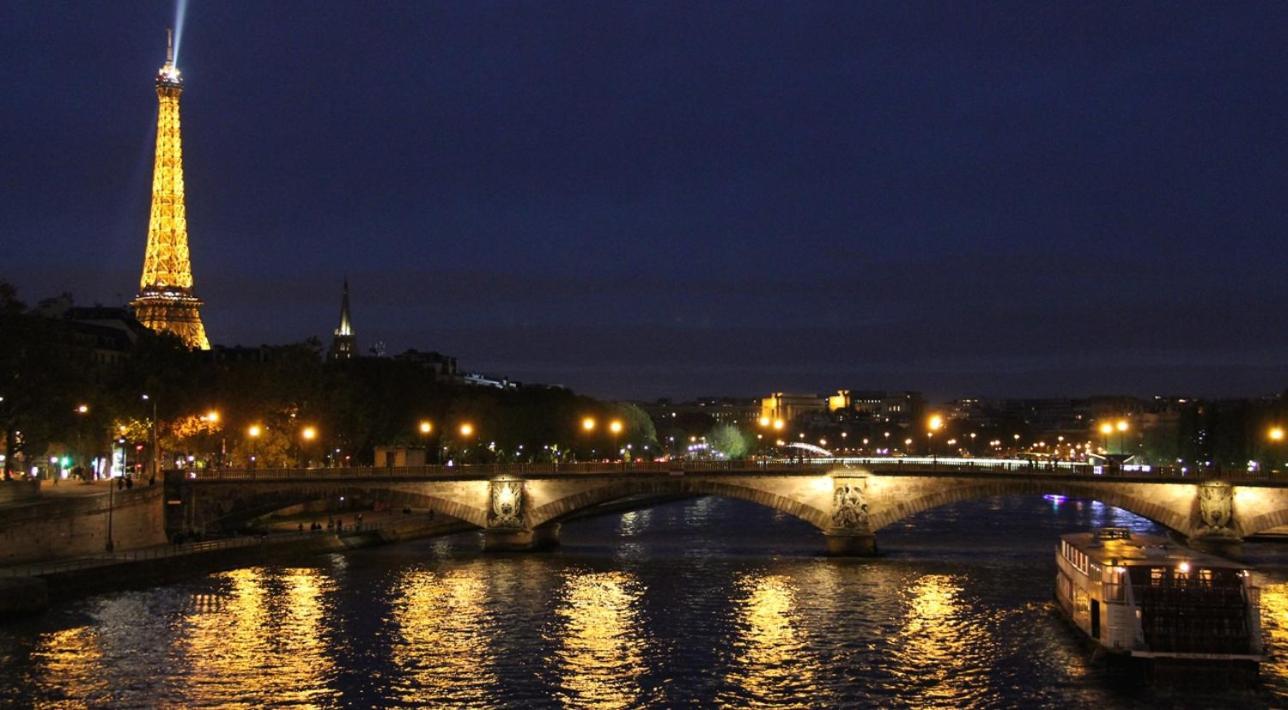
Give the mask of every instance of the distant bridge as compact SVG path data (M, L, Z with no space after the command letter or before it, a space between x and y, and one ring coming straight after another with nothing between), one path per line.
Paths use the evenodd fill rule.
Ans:
M1198 543L1219 547L1238 543L1243 537L1288 523L1288 485L1248 477L1205 480L1170 469L1103 472L1091 465L1067 462L1034 464L1028 461L992 459L835 459L796 461L537 464L510 464L395 468L251 469L204 472L195 477L172 476L166 483L172 530L218 531L236 529L251 520L305 502L349 496L429 510L467 522L484 531L485 550L523 550L557 542L560 522L577 513L604 503L639 495L714 495L749 501L798 517L822 531L830 554L859 555L876 552L876 532L902 519L936 507L989 496L1049 493L1094 499L1145 517Z

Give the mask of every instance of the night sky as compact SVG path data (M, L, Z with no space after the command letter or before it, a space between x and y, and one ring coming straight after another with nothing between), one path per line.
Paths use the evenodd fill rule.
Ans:
M1136 394L1253 395L1288 387L1288 3L648 2L191 2L179 53L189 226L197 289L212 342L249 345L331 337L343 278L349 276L359 346L442 351L459 357L462 368L569 386L598 396L648 398L836 389L919 389L934 397ZM82 303L121 304L135 294L146 239L156 108L153 81L175 13L174 3L7 1L0 6L0 272L29 303L67 289Z

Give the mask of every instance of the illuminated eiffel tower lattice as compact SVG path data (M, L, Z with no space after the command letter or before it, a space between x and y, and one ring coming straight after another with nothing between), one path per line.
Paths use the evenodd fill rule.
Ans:
M136 319L153 331L175 333L189 348L206 350L210 347L200 315L201 301L194 293L187 233L179 110L182 80L175 63L172 42L168 42L166 63L156 75L156 89L159 105L151 208L147 243L139 294L131 303Z

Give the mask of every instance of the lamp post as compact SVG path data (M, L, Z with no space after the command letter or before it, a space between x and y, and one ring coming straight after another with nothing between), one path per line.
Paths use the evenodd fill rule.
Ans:
M462 464L465 464L466 456L468 450L466 442L474 435L475 429L472 423L468 422L462 422L458 428L458 433L462 442L461 452Z
M303 467L308 469L308 446L317 438L318 434L316 427L309 425L302 428L301 433L302 444L301 445L301 457L303 461Z
M927 419L928 439L928 444L932 458L932 464L937 462L936 450L933 445L933 440L935 433L941 430L944 425L944 421L941 415L937 414L933 414Z
M247 430L247 434L251 441L251 453L249 463L251 469L256 468L256 464L257 442L263 430L260 424L251 424Z
M84 437L83 433L84 427L84 419L90 410L88 404L80 404L74 410L81 420L78 424L76 433L77 439L77 453L81 459L88 463L88 457L85 453L84 448ZM61 476L61 468L53 473L52 477L56 483Z
M1120 453L1125 454L1125 441L1124 439L1125 433L1129 428L1129 420L1125 419L1119 419L1115 424L1115 428L1119 435L1119 445Z
M1285 430L1282 426L1276 425L1272 425L1267 432L1267 438L1273 447L1278 447L1284 443L1286 436ZM1267 468L1273 471L1277 470L1274 466L1273 459Z
M624 428L623 421L614 418L609 425L609 430L613 436L614 449L620 457L621 452L618 448L618 439Z
M418 425L418 430L423 440L426 452L426 459L425 464L429 463L428 455L429 445L429 438L433 431L433 425L431 421L427 420L421 420Z
M152 481L155 481L159 474L160 459L157 414L157 400L144 393L141 398L144 401L151 401L152 407L151 430L151 437Z
M217 426L222 433L222 427L220 426L221 416L218 410L210 409L203 418L212 430ZM219 454L217 460L217 468L222 468L225 446L223 436L221 432Z
M109 478L109 504L107 522L107 533L105 547L106 552L113 552L114 548L113 533L113 520L114 494L115 486Z
M1110 445L1110 437L1115 429L1112 424L1108 422L1104 422L1098 428L1099 432L1104 436L1104 446L1106 453L1109 453Z
M584 416L580 421L579 427L581 431L588 439L591 445L591 456L593 457L595 450L595 438L593 435L598 427L598 422L596 418L592 416ZM575 443L573 449L574 456L577 456Z

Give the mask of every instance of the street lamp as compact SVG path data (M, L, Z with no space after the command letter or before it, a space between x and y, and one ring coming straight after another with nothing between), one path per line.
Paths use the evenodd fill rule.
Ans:
M1099 425L1098 430L1104 437L1104 446L1107 454L1110 447L1110 437L1115 429L1112 424L1108 422L1105 422Z
M160 458L157 413L157 400L145 393L140 396L143 401L151 401L152 405L151 433L152 445L151 456L152 454L152 480L155 481L159 474Z
M623 421L614 418L609 424L609 429L613 436L613 441L614 449L618 451L619 457L623 453L617 448L618 441L618 437L622 432L624 428Z
M928 439L928 443L932 457L932 463L936 457L936 452L933 443L933 438L935 433L942 429L944 425L944 421L941 415L937 414L933 414L927 419Z
M1267 430L1267 438L1271 443L1273 445L1280 445L1285 441L1286 435L1285 430L1282 426L1274 425ZM1276 470L1272 461L1269 467L1272 470Z
M88 463L88 457L84 450L83 431L84 427L83 424L77 426L76 430L77 446L77 453ZM83 418L88 413L90 408L87 404L81 404L76 407L74 411ZM52 478L56 483L61 476L61 470L55 470L52 474ZM97 473L95 472L93 477L97 478Z
M302 458L304 459L304 467L308 468L307 446L317 438L318 432L314 426L309 425L303 428L300 433L303 443L301 447Z
M433 425L431 421L427 420L420 420L418 427L420 433L426 440L425 444L426 456L425 464L429 464L428 449L428 437L433 431Z
M458 427L458 432L459 436L462 441L461 450L461 455L462 463L465 462L468 450L466 441L475 434L475 428L473 424L469 422L463 422Z
M247 434L251 441L251 449L250 464L251 468L255 468L257 448L257 441L263 432L262 426L258 424L252 424L247 429Z
M584 432L593 432L597 425L596 420L592 417L583 417L581 421L581 427Z
M1125 453L1124 433L1129 429L1129 422L1125 419L1119 419L1115 424L1115 428L1119 435L1119 443L1120 453Z
M212 432L220 422L221 416L218 410L211 409L199 418L204 422L209 425ZM221 433L220 442L220 446L218 462L218 466L222 468L225 462L226 450L226 440Z

